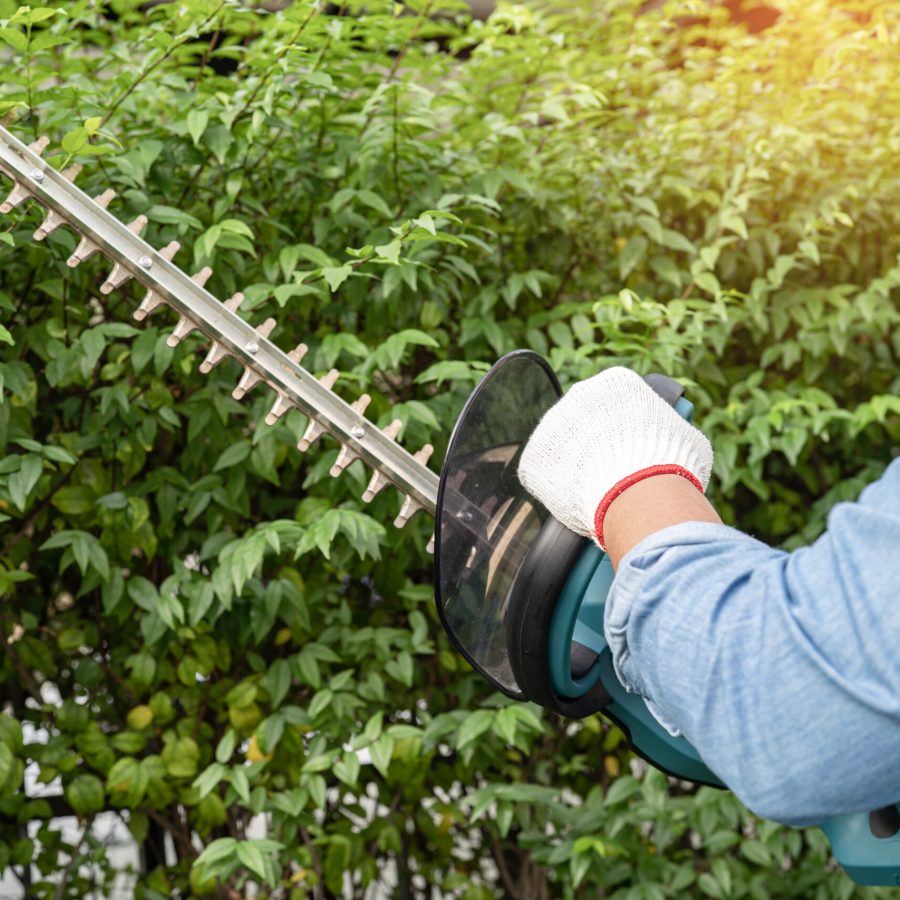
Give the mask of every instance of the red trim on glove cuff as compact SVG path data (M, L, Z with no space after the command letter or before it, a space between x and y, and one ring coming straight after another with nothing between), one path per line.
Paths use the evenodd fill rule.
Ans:
M675 464L663 464L648 467L633 473L616 483L604 496L596 509L594 521L597 542L602 549L606 550L603 535L603 527L605 516L610 506L617 497L630 487L647 478L659 475L675 474L683 477L696 487L700 492L704 492L701 482L692 472L682 466Z

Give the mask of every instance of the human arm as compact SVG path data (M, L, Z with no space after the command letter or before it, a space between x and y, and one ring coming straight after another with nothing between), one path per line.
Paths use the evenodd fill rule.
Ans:
M684 523L650 535L623 558L606 606L606 632L621 681L644 696L659 719L692 742L713 771L756 813L791 824L813 823L835 815L877 808L900 798L900 669L895 646L900 627L900 461L894 461L880 481L868 487L858 502L838 505L830 514L827 532L811 546L788 554L723 525Z
M718 523L715 513L688 479L655 474L619 492L607 506L602 524L605 545L619 569L607 601L605 629L620 679L630 689L641 693L659 720L692 742L708 765L756 812L792 824L882 806L900 797L900 665L894 663L893 643L900 631L900 463L895 463L879 484L869 489L858 504L842 505L832 513L828 533L811 547L788 555ZM619 473L611 459L648 461L631 451L632 439L647 444L644 424L622 431L616 407L603 402L589 408L577 394L571 404L566 398L558 404L560 417L575 410L566 428L548 414L539 454L522 454L532 471L523 480L561 521L597 538L593 510L614 486L582 478L592 467ZM663 454L649 465L666 464L670 441L662 439ZM647 399L638 392L633 401L640 405ZM609 443L620 447L605 457Z

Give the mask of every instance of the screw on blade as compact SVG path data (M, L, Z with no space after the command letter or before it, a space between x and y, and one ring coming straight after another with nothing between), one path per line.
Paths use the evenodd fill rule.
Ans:
M175 347L189 335L199 327L191 318L184 316L180 318L173 331L167 338L167 344L171 347ZM224 302L224 306L234 313L243 301L245 296L240 291Z
M134 311L133 316L135 320L142 321L148 317L152 312L165 302L161 296L152 290L149 290L138 308ZM171 261L177 253L181 246L179 242L173 241L159 252L159 256L167 261Z
M231 354L229 350L214 341L206 357L199 367L201 372L205 374L209 372L224 359ZM263 338L267 338L274 328L276 324L275 318L270 318L256 329L257 334ZM251 342L245 349L249 352L253 353L258 351L258 344Z
M98 245L84 237L68 260L66 265L73 268L89 258L100 249ZM109 189L99 196L94 199L94 203L105 209L116 195L115 190Z
M368 485L362 496L363 501L367 503L372 501L376 495L388 485L390 481L384 474L376 470L373 474ZM390 424L383 429L383 433L391 440L395 440L403 424L401 419L394 419Z
M337 458L330 470L330 476L337 477L360 455L349 445L343 445ZM350 407L362 417L371 400L370 394L363 394L354 402ZM361 424L352 429L351 433L356 440L363 440L365 436L365 426Z
M245 368L240 380L232 393L233 398L237 400L241 399L254 387L263 380L263 376L249 368ZM300 343L297 347L288 354L288 358L299 365L308 351L308 346L304 343Z
M311 416L307 428L298 444L298 448L301 452L305 452L327 429ZM340 376L337 369L332 369L319 379L320 383L330 391Z
M394 522L395 527L402 528L412 517L417 511L423 508L421 504L411 496L407 495L404 499L400 512ZM429 444L425 444L413 457L425 466L433 452L433 446Z
M42 241L68 221L60 214L53 210L48 210L44 220L34 233L33 238L37 241ZM75 164L61 174L69 181L73 183L82 169L81 165Z
M130 269L121 263L116 263L111 272L100 288L100 292L106 296L133 277ZM127 226L128 230L135 234L139 234L147 224L148 220L145 215L140 215ZM144 258L137 263L141 265Z

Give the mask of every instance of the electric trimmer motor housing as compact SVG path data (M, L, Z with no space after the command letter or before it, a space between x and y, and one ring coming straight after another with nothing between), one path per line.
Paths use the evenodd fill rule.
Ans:
M530 701L568 718L580 718L601 712L623 729L636 753L664 772L679 779L717 787L725 787L685 737L674 737L656 721L640 695L626 691L616 676L603 632L604 606L615 575L609 558L594 542L567 529L521 486L516 473L522 450L544 414L563 394L550 364L534 351L518 350L499 359L469 397L455 425L442 468L437 499L435 542L435 594L439 616L454 645L474 668L497 689L514 700ZM893 804L875 812L833 819L823 824L836 857L853 879L862 884L900 884L900 814ZM646 382L689 422L694 409L677 382L661 375L647 375Z

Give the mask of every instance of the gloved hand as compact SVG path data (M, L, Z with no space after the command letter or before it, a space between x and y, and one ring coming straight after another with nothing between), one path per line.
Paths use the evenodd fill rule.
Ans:
M623 491L640 480L658 474L679 474L704 493L712 470L713 454L708 438L681 417L632 370L615 366L573 386L544 416L525 447L518 468L519 480L560 522L573 531L594 538L603 549L603 519L610 504Z

